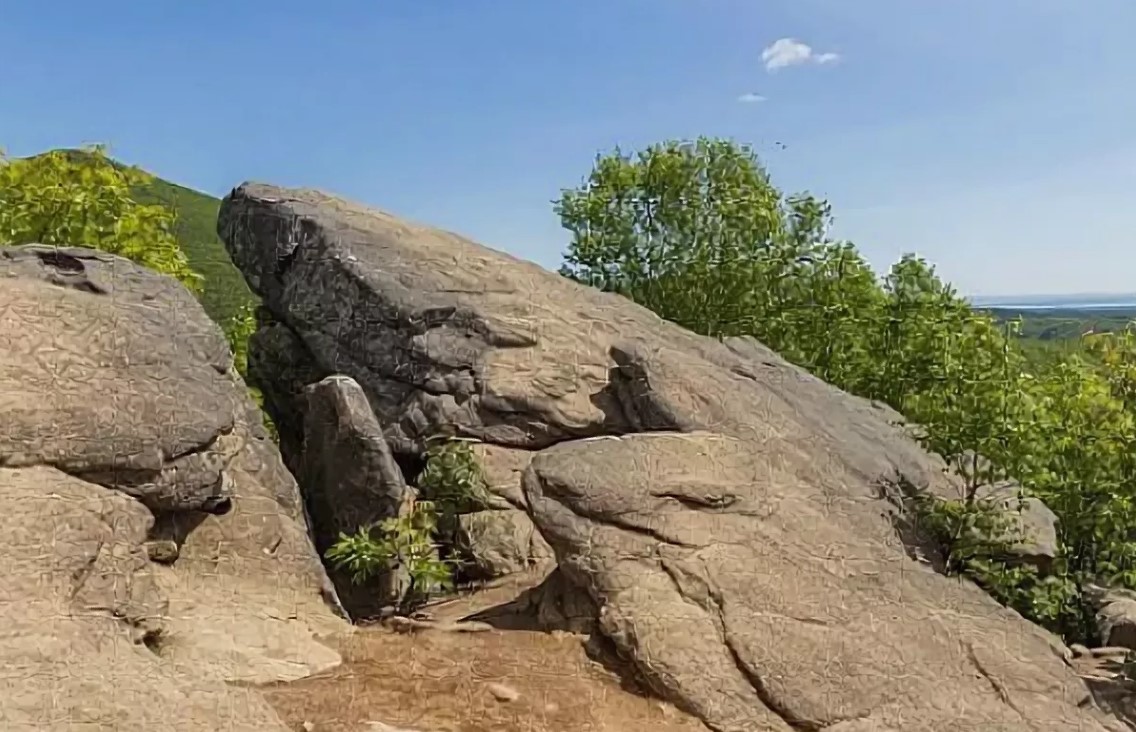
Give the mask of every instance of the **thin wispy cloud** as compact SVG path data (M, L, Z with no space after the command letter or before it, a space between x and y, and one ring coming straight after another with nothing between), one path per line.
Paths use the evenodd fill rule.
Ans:
M771 72L778 69L807 64L824 65L836 63L840 60L839 54L832 52L817 52L810 46L796 39L787 37L779 39L763 50L761 57L767 71Z
M766 101L766 97L755 93L749 92L750 93L745 93L736 98L738 102L748 104L760 103Z

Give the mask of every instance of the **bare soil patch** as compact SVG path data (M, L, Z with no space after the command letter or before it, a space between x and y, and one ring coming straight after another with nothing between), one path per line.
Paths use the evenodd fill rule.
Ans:
M334 642L344 657L344 665L327 674L262 690L287 724L299 730L306 721L317 732L366 732L369 721L424 732L706 732L700 721L661 701L634 692L613 673L586 656L582 637L567 634L494 629L477 632L426 630L402 633L376 624ZM469 613L512 598L535 578L520 579L428 610L439 623L450 622Z

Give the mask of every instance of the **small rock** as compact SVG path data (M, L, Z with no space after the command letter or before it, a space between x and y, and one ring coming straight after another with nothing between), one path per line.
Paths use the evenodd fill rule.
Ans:
M402 616L395 616L390 618L386 622L387 626L396 632L401 633L411 633L429 629L434 626L430 623Z
M497 701L506 703L516 701L520 696L519 692L511 687L500 683L494 682L487 685L487 689L494 697Z
M303 732L315 732L316 727L311 721L306 721L301 725Z
M461 633L491 632L496 629L493 626L481 621L461 621L443 628L452 632Z
M420 732L416 730L395 727L382 722L372 721L368 721L362 732Z
M173 564L177 559L180 553L180 549L176 541L170 540L153 540L146 542L145 547L150 560L156 563L165 564Z

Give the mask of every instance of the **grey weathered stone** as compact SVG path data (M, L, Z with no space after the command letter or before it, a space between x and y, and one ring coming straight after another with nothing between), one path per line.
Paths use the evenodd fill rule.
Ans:
M413 494L406 484L363 392L357 383L348 376L334 375L306 388L302 446L297 477L309 509L313 538L321 554L331 547L342 533L353 534L358 530L400 515L412 502ZM410 581L402 571L383 574L360 586L339 572L333 572L340 595L357 612L366 605L376 612L384 606L399 603Z
M1105 646L1120 647L1136 651L1136 592L1117 588L1100 590L1095 598L1097 607L1096 618L1101 639Z
M562 588L595 609L594 625L654 688L721 732L808 729L848 732L1121 730L1120 722L1096 709L1086 686L1066 664L1061 642L998 604L969 582L942 576L913 560L893 521L900 507L882 498L902 489L946 498L959 495L960 481L915 443L887 410L834 389L751 340L720 342L696 336L619 297L587 289L554 274L463 239L319 193L246 184L226 198L218 225L228 249L276 320L293 332L316 369L349 375L361 385L396 451L411 451L434 433L458 434L501 447L538 451L523 475L524 506L556 554Z
M1008 480L978 487L975 492L975 498L999 507L1004 517L1009 520L1010 537L1014 540L1009 549L1010 558L1033 565L1047 572L1058 554L1057 516L1038 498L1022 494L1020 483Z
M234 372L225 338L183 286L121 258L89 250L32 245L0 249L0 518L0 627L0 715L5 729L70 730L79 729L284 730L278 718L254 690L230 688L225 681L263 682L293 679L339 663L339 655L316 641L313 634L343 628L319 595L329 582L307 536L296 486L261 427L259 414ZM167 567L149 562L148 551L158 546Z
M554 561L553 552L534 525L528 515L521 510L509 508L497 510L485 510L458 516L459 530L458 545L469 564L471 574L479 578L492 578L540 567L550 568Z

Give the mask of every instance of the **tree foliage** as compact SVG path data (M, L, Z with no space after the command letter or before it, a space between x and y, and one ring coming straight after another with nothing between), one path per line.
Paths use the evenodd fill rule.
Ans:
M851 243L829 239L830 206L806 194L786 195L776 189L751 149L727 140L700 139L693 142L663 142L633 155L619 151L599 156L584 183L563 193L554 206L571 238L561 273L577 281L625 296L690 329L709 336L750 335L829 382L858 395L886 402L921 427L924 444L951 462L970 461L965 493L955 501L921 501L916 508L924 529L942 541L948 571L967 573L999 600L1072 640L1084 640L1094 633L1083 589L1089 582L1136 587L1136 330L1086 336L1083 349L1049 350L1041 357L1020 347L1020 321L1000 321L974 309L920 257L907 255L878 277ZM1042 499L1058 516L1060 555L1048 574L1006 560L1004 527L975 494L980 485L1004 478L1018 480L1024 493Z
M202 279L191 268L173 233L175 214L161 204L142 204L134 198L133 189L149 180L149 176L138 169L119 165L110 160L101 146L92 146L79 155L72 151L57 150L29 158L16 159L0 156L0 244L14 245L32 243L65 246L84 246L123 256L161 273L173 276L194 292L201 291Z

